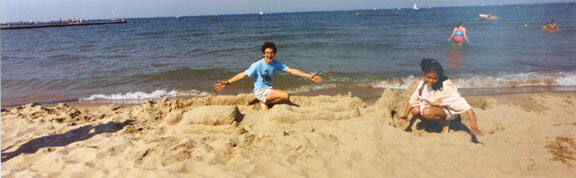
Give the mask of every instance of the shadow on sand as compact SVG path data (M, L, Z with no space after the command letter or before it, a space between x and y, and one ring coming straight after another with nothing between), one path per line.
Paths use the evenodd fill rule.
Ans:
M120 130L126 126L131 124L134 121L128 120L121 123L111 121L107 123L95 126L89 125L74 129L62 134L46 136L40 137L32 140L22 145L16 150L12 152L3 152L5 151L13 147L13 146L8 147L2 150L2 155L1 162L7 161L23 153L36 153L39 149L47 147L65 146L75 142L85 140L99 134L116 132L116 131Z
M291 101L286 102L288 103L284 103L282 104L287 104L287 105L296 107L300 107L300 105L296 104ZM247 104L250 105L256 104L260 102L258 99L254 99ZM272 106L273 108L275 104L267 104L267 105L271 110Z
M462 119L460 115L458 115L456 119L452 120L450 123L450 128L451 130L460 131L464 131L468 133L471 137L471 141L474 143L481 144L476 135L472 133L470 129L464 124L462 123ZM440 133L443 127L439 124L434 122L425 121L430 123L428 123L428 128L426 128L427 133L428 132L435 132ZM408 132L412 132L412 127L418 118L413 116L410 120L410 122L408 126L404 130ZM417 124L417 128L422 127L422 122L421 122Z

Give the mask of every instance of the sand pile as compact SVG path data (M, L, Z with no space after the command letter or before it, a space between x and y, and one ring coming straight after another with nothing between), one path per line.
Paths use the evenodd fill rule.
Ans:
M397 117L404 111L409 94L404 91L385 90L376 103L368 105L359 98L348 96L294 96L291 101L300 106L276 105L268 112L261 111L257 104L248 105L255 97L250 94L241 94L234 96L212 96L182 100L170 100L152 101L139 105L69 105L63 104L46 106L35 104L13 107L2 108L2 177L129 177L150 176L184 177L197 176L244 177L264 176L269 177L423 177L440 176L461 177L465 176L484 177L508 176L571 177L576 170L576 131L576 97L575 93L549 94L533 94L466 97L474 108L479 119L478 124L486 136L476 137L466 132L468 121L465 117L453 124L450 134L408 132L404 131L410 123Z

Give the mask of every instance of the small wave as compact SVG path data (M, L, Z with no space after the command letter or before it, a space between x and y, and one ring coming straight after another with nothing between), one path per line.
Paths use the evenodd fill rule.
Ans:
M576 72L562 72L558 73L546 72L532 72L528 73L519 73L497 74L490 75L484 74L480 75L453 77L450 78L457 87L461 89L499 89L522 88L530 88L534 91L533 87L555 88L557 89L545 91L576 91ZM366 83L362 82L350 83L345 82L331 83L326 83L319 85L314 84L308 85L303 85L295 88L287 89L287 92L292 93L305 93L329 89L334 89L338 90L349 86L377 88L384 89L388 88L391 89L405 90L414 82L422 80L422 77L412 76L405 76L407 77L379 79ZM343 80L348 77L341 78L338 80Z
M122 103L129 103L133 104L140 103L146 100L154 99L158 99L166 97L170 98L186 96L206 96L210 94L206 92L202 92L194 90L187 92L180 92L176 90L172 90L168 92L167 90L156 90L149 93L143 92L142 91L132 92L113 94L105 95L107 94L98 94L92 95L88 97L83 97L79 98L79 101L89 101L106 100L110 102L114 103L114 101L119 101Z
M410 85L412 83L417 80L414 76L410 75L410 76L398 79L391 79L378 82L372 84L372 87L377 88L381 88L400 89L407 89Z
M216 79L220 79L220 77L229 77L229 76L237 73L233 72L228 72L220 68L206 69L192 69L184 67L185 68L178 68L171 70L161 72L157 73L143 74L139 74L131 76L131 78L144 80L146 82L158 81L169 82L179 82L188 81L192 82L196 81L196 78L200 78L205 79L212 81Z
M313 91L317 90L326 89L335 88L338 86L335 84L324 84L320 85L305 85L298 88L291 89L287 90L287 92L292 93L304 93Z
M52 55L47 57L50 59L60 61L71 61L81 59L82 57L70 54L59 54L57 55Z
M254 49L255 48L249 47L231 47L229 48L221 49L217 49L207 50L209 51L204 54L207 55L226 55L232 53L236 53L244 51L250 51Z
M572 72L561 72L557 73L539 72L529 72L531 73L526 73L504 74L492 76L488 75L481 75L470 77L462 78L458 78L452 79L457 86L464 88L492 88L515 87L531 87L538 86L536 87L559 86L576 86L576 73Z
M137 33L136 32L135 36L159 36L168 34L174 32L172 31L165 30L163 31L149 31Z
M576 86L576 72L560 72L556 73L552 72L531 72L527 73L494 74L490 75L486 74L470 76L453 77L451 79L458 88L499 88L522 87L545 87L568 86ZM412 76L395 79L386 79L372 84L373 87L378 88L407 89L412 82L420 80L422 79L420 78Z

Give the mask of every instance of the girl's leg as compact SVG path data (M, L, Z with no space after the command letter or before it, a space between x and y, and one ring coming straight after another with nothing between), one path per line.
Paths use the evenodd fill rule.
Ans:
M430 107L424 108L422 112L422 117L427 120L439 123L442 125L442 129L441 133L448 133L449 129L449 121L444 120L447 116L443 109L440 107L436 106L432 106Z
M421 120L420 126L417 125L416 130L419 132L425 132L427 127L428 127L428 121L424 119L423 118L420 112L420 108L419 106L417 107L413 107L411 110L412 115L418 119Z

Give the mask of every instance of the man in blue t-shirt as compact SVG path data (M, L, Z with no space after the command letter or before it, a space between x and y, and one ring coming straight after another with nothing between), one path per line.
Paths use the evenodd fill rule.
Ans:
M277 49L274 43L270 42L265 42L261 49L264 58L252 64L249 68L226 81L218 80L218 83L214 87L216 91L220 92L230 84L249 76L254 78L254 92L257 98L260 102L261 107L265 110L269 110L268 104L290 104L290 94L285 91L273 88L272 82L274 73L278 71L287 72L293 75L305 77L317 83L321 83L324 79L320 76L317 76L316 73L310 74L300 71L300 70L288 67L279 61L275 60L274 59Z

